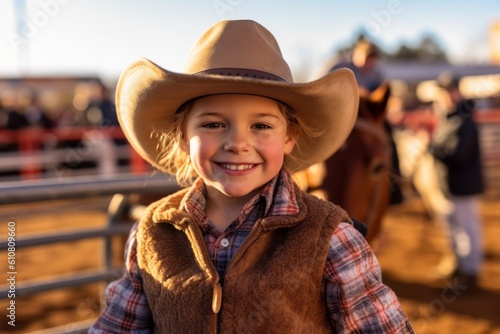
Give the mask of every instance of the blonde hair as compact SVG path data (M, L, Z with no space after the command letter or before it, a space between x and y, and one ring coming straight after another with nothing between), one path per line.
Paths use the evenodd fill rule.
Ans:
M177 111L162 123L155 126L153 130L152 135L157 137L158 141L157 151L159 152L158 157L158 164L175 175L178 184L183 187L191 185L198 176L191 163L189 153L183 148L184 142L184 131L186 124L187 116L193 105L196 99L193 99L183 104ZM280 101L276 101L287 122L287 134L297 140L302 132L313 137L321 134L305 125L296 115L295 111L288 105ZM298 162L296 157L292 154L285 155L284 166L289 165L289 161L293 161ZM300 148L296 141L294 149L300 151Z
M190 100L182 105L177 111L163 122L155 126L153 130L152 135L157 137L158 141L157 149L158 153L158 165L163 166L163 169L169 171L175 175L177 182L180 186L188 186L198 176L191 164L189 153L183 148L184 134L183 128L185 128L188 112L191 108L195 100Z

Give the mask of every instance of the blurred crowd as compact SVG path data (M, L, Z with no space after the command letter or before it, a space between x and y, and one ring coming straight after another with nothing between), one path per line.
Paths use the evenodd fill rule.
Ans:
M0 88L0 154L4 154L4 163L0 164L0 177L20 177L37 178L46 175L52 177L54 173L61 174L61 169L66 174L84 170L95 173L111 175L117 172L119 166L128 164L128 158L117 150L126 143L122 133L119 129L115 106L111 90L99 81L86 81L76 78L68 82L54 79L41 83L25 82L6 89ZM32 154L37 157L36 162L32 160L21 160ZM49 167L47 161L51 161Z
M101 83L81 83L76 85L71 103L63 104L59 101L50 101L50 99L62 99L57 96L41 97L38 91L32 89L22 88L18 90L11 90L3 93L0 97L0 130L17 130L33 128L40 129L52 129L62 127L95 127L104 126L109 127L118 125L114 103L109 89ZM49 104L60 106L51 110L45 106ZM42 98L48 100L43 103Z

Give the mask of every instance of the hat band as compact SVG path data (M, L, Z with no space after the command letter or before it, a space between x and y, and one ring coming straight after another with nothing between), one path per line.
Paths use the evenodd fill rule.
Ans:
M194 73L197 75L210 75L233 76L246 77L250 78L286 82L286 80L280 77L273 74L262 71L249 69L233 68L217 68L215 69L211 69Z

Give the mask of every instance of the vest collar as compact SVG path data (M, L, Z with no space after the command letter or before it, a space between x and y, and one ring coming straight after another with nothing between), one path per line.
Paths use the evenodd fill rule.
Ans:
M152 208L152 219L154 223L170 223L180 230L184 230L194 219L191 214L181 209L181 204L184 197L189 189L185 189L159 200ZM295 225L304 219L307 213L307 207L302 199L304 195L295 183L294 188L299 209L299 211L296 215L278 216L271 216L258 220L264 231L269 231L281 228L288 228Z

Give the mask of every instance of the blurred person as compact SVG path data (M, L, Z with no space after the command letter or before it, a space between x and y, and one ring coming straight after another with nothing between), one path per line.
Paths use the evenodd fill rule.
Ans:
M86 126L85 115L85 111L89 104L89 95L87 86L89 85L85 82L79 82L75 85L73 94L72 103L67 105L60 111L57 124L57 127L64 128L69 128L73 127Z
M8 109L7 110L6 124L5 126L6 130L10 130L15 131L20 130L26 128L29 124L29 122L25 116L25 115L20 109L16 108L10 108Z
M32 92L27 97L27 104L25 108L24 114L27 121L29 127L33 127L46 129L50 129L55 126L55 122L48 117L45 109L41 106L39 98L36 93Z
M0 123L0 129L6 131L5 136L6 140L4 139L0 141L0 153L17 153L19 150L19 145L17 141L17 135L12 133L26 128L29 124L23 112L16 104L16 98L14 93L8 96L6 103L2 107ZM17 177L21 172L16 168L11 169L6 169L0 170L0 177Z
M0 101L0 130L2 130L6 128L8 113L6 109L6 107L5 109L1 100Z
M19 130L27 126L28 123L24 115L18 107L17 95L15 91L11 90L2 91L0 98L0 127L1 129L14 131Z
M92 125L100 127L103 129L119 127L119 124L116 112L116 107L109 90L106 86L101 83L97 83L92 86L89 103L86 113L87 113L87 118ZM101 174L114 174L117 170L117 166L130 164L129 163L128 159L120 158L117 149L124 147L127 143L126 139L115 137L112 132L109 137L103 138L100 144L101 154L100 166Z
M88 82L84 81L79 83L75 86L72 104L67 109L62 112L60 117L59 126L64 127L90 127L113 126L118 126L118 121L116 117L116 112L114 104L109 95L109 90L99 82Z
M353 48L350 61L338 63L331 68L330 71L345 67L350 69L353 71L359 86L364 88L371 92L380 86L384 80L384 76L382 71L379 66L378 61L380 54L380 50L375 44L365 37L361 36Z
M350 61L346 62L341 62L333 66L330 71L345 67L351 69L354 73L359 87L365 89L369 92L373 92L384 83L385 77L379 65L380 50L374 43L364 36L361 36L356 43L353 48ZM401 187L401 183L402 179L398 154L394 140L392 126L386 118L384 122L385 129L389 139L389 144L391 153L391 164L389 173L390 179L390 188L391 192L389 200L390 204L398 204L403 202L403 195Z
M24 126L25 122L17 112L13 109L9 107L5 107L2 100L0 101L0 131L18 130ZM0 141L0 152L4 152L13 151L17 150L17 144L6 140ZM6 139L11 137L7 134Z
M112 100L110 92L108 88L102 84L100 84L97 89L96 97L92 99L90 103L90 107L97 108L100 112L100 125L103 126L110 127L119 126L119 124L116 112L116 107L113 100Z
M59 126L79 128L82 133L81 139L75 140L68 140L63 143L64 147L79 150L84 146L85 152L89 152L81 162L75 168L98 168L98 174L111 176L117 172L119 164L127 164L129 160L119 160L116 149L118 144L122 146L126 144L126 140L121 138L115 139L112 132L106 131L109 127L117 127L118 123L115 106L110 96L109 91L103 84L98 81L93 81L89 82L81 82L75 88L72 106L65 111L60 118Z
M88 85L87 100L85 110L84 108L86 121L89 126L104 127L110 127L119 126L118 120L116 114L116 107L110 95L109 89L106 86L99 82L94 82Z
M453 204L452 211L447 218L450 240L457 262L456 270L450 275L459 279L461 283L475 288L477 279L483 260L482 224L479 211L480 196L484 191L484 182L478 128L472 116L475 108L473 100L464 99L459 90L459 78L452 73L444 72L438 78L438 83L442 90L437 101L438 106L446 113L445 119L438 126L433 134L429 148L431 152L442 164L441 183L445 192Z
M119 124L116 112L116 107L109 90L104 84L98 83L93 89L87 110L88 119L95 119L93 124L97 126L114 128L112 127L119 127ZM115 145L124 145L128 142L124 139L114 138ZM91 117L90 114L96 115Z

